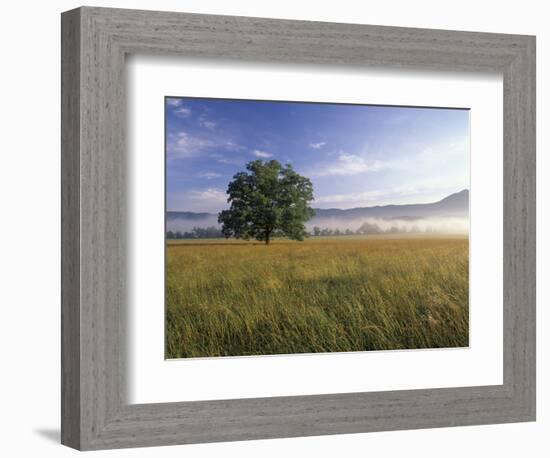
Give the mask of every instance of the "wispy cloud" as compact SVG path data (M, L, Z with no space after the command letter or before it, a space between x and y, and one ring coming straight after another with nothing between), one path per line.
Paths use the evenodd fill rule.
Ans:
M192 112L190 108L183 106L179 105L175 110L174 108L174 114L175 114L180 117L184 118L188 118L191 116Z
M365 202L377 200L385 194L381 191L376 190L372 191L369 191L353 193L328 195L316 197L315 204L335 204L357 202Z
M315 149L320 149L327 144L325 143L327 142L317 142L315 143L311 143L310 142L309 147Z
M210 130L214 130L217 124L215 122L207 120L205 120L201 122L201 125L206 128Z
M167 150L167 156L170 158L178 158L180 159L192 157L207 149L214 147L216 145L212 140L191 135L183 131L168 135Z
M182 102L182 100L177 98L167 98L166 101L167 105L171 107L177 107L181 106Z
M395 186L388 189L379 189L347 193L316 196L315 200L315 204L321 207L334 206L341 208L395 204L427 203L437 201L461 189L460 183L436 178L431 180L425 180L402 186Z
M338 176L355 175L370 172L375 172L392 166L392 163L384 161L368 159L359 155L340 152L336 161L328 164L325 164L311 171L310 174L314 176Z
M168 199L168 208L172 210L180 210L200 212L207 212L216 213L227 206L227 194L221 189L210 187L212 188L197 189L193 189L182 192L171 192L167 195Z
M197 119L198 123L200 126L210 130L214 130L216 128L217 124L217 123L211 120L207 117L206 113L202 113Z
M251 151L252 152L250 153L259 158L269 158L273 156L273 154L268 152L255 149Z
M222 176L220 173L214 172L201 172L203 173L199 173L199 177L209 179L209 180L211 179L218 178Z
M239 152L247 149L239 144L222 136L218 136L214 134L210 134L206 136L192 135L185 131L178 132L169 134L167 140L167 156L170 158L183 159L197 156L202 153L209 152L213 150L221 150L231 152ZM211 157L216 158L223 158L224 156L217 153L211 153Z
M245 164L247 160L239 156L235 156L229 157L218 155L211 155L211 157L215 158L217 162L221 164L232 165L243 165Z
M224 202L227 200L227 196L225 192L219 189L213 188L208 188L204 190L194 190L190 191L190 197L194 199L198 199L213 202Z
M249 149L245 146L230 140L223 140L223 149L224 149L228 151L239 152L243 152L248 150Z

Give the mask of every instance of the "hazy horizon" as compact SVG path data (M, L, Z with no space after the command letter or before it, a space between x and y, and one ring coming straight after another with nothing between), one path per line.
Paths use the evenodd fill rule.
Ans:
M315 209L322 210L351 210L361 208L365 208L390 206L413 205L422 205L436 203L452 195L460 193L464 191L470 192L468 188L464 188L448 195L446 195L435 201L425 202L426 201L418 202L396 203L390 203L381 205L377 205L357 206L344 208L340 207L332 207L320 208L315 206L315 201L312 202L311 207ZM166 211L176 213L204 213L217 214L220 212L195 211L191 211L183 209L173 209L167 208Z
M318 213L304 223L307 231L312 232L314 227L325 229L345 231L349 230L356 232L363 224L368 223L376 226L384 231L394 228L398 228L403 232L420 232L469 233L469 211L468 198L462 200L462 206L441 209L438 214L433 215L434 209L428 210L429 216L425 216L427 209L421 210L405 211L408 207L397 205L355 208L347 210L355 210L388 209L389 213L384 218L378 210L378 216L367 215L350 217L349 213L331 213L331 210L346 212L347 209L317 209ZM184 213L204 214L204 212L181 212L168 210L172 215L167 220L167 230L174 232L190 232L196 227L204 228L209 227L222 228L217 219L217 213L206 213L207 216L195 217L189 216L185 217L172 214ZM430 203L418 203L424 207L438 204L442 200ZM450 195L459 197L464 192L470 192L466 189Z

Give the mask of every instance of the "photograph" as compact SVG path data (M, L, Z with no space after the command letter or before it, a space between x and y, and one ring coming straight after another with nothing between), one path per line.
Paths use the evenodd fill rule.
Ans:
M165 132L165 359L175 359L455 348L469 346L470 112L468 108L377 105L302 101L228 99L169 95L164 98Z

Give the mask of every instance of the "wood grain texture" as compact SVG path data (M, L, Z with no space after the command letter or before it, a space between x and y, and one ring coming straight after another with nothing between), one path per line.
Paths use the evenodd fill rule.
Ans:
M535 411L535 38L526 36L250 18L83 7L62 15L62 164L63 171L62 220L62 327L62 395L62 443L81 450L406 429L534 420ZM124 56L130 53L174 54L178 56L317 65L405 67L409 68L500 72L504 75L504 385L491 386L176 403L131 405L126 400L125 342L127 305L125 228L126 224L126 178Z
M62 22L61 39L61 88L62 95L61 106L62 120L61 143L61 212L62 216L61 227L61 253L62 259L61 282L62 319L61 334L61 408L62 412L61 435L62 443L76 448L80 447L80 341L79 337L80 315L80 287L79 270L80 214L79 210L80 178L79 152L80 148L80 29L79 25L80 17L79 10L66 13Z

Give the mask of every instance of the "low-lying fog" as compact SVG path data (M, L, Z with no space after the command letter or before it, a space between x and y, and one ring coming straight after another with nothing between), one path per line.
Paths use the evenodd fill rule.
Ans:
M217 215L211 215L211 216L204 218L189 219L185 218L180 218L168 219L166 222L166 230L176 232L190 232L196 227L204 228L211 227L221 228L217 221Z
M383 232L394 230L401 232L428 232L451 233L469 233L469 224L468 219L455 217L431 217L429 218L418 218L413 219L405 218L360 218L353 220L343 220L335 218L314 218L306 223L306 228L311 232L316 227L343 231L350 230L355 233L362 228L365 233L375 233L378 229Z
M321 218L314 217L306 223L306 228L311 234L325 230L325 234L329 231L338 231L342 233L348 232L368 234L374 234L384 232L426 232L449 233L469 233L469 222L467 218L452 217L402 218L359 218L355 219ZM208 217L195 219L177 218L167 220L166 230L174 232L191 232L195 228L207 228L212 227L221 228L217 221L217 216L213 215Z

